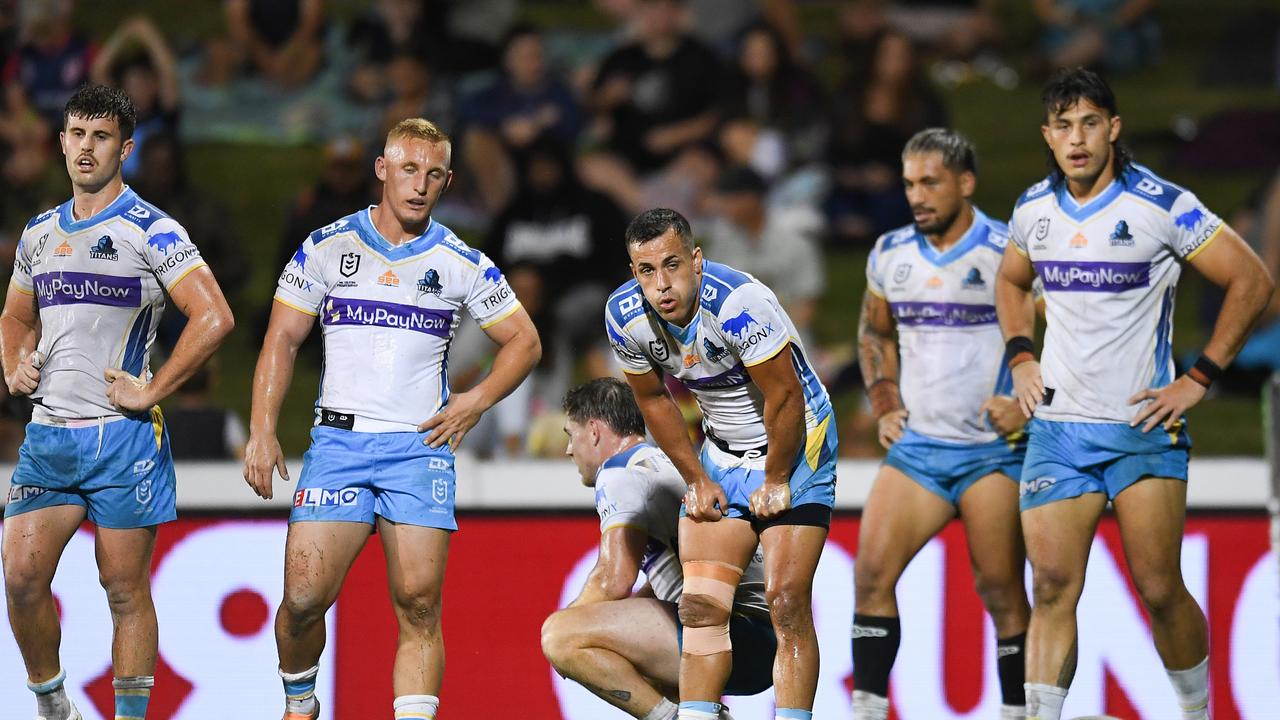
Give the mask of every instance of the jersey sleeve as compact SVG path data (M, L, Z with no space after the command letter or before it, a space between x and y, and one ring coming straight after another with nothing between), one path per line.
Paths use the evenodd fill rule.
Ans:
M33 252L33 243L38 242L34 233L29 230L22 234L15 252L15 257L11 282L11 286L28 295L34 295L34 289L31 264Z
M1211 243L1224 227L1223 221L1215 214L1206 208L1192 192L1182 192L1170 208L1170 222L1166 238L1166 243L1180 259L1190 260Z
M732 345L743 365L750 367L772 359L790 343L788 324L776 299L771 292L757 283L747 283L735 289L729 296L721 308L718 317L721 333Z
M488 328L500 322L516 312L520 304L502 272L496 266L486 255L480 252L477 274L465 301L467 309L481 328Z
M1018 253L1025 257L1029 257L1028 246L1026 235L1025 222L1024 223L1015 210L1014 216L1010 218L1008 225L1008 241Z
M610 345L624 372L635 375L642 375L653 370L653 366L641 350L638 342L624 329L618 326L607 305L605 315L605 326Z
M177 222L171 218L163 217L151 224L145 231L145 243L142 249L144 259L161 284L167 291L174 287L193 270L206 265L198 249L190 239L186 230Z
M633 471L623 467L604 468L598 475L596 481L596 506L600 519L600 530L602 534L608 530L619 527L626 527L649 533L647 518L647 483L640 478L634 476Z
M885 262L882 251L884 242L882 238L873 248L868 257L866 269L867 289L880 298L885 298L883 274L883 266Z
M274 298L277 301L296 310L313 316L317 315L327 291L327 285L323 278L322 259L310 236L301 244L283 270L279 278Z

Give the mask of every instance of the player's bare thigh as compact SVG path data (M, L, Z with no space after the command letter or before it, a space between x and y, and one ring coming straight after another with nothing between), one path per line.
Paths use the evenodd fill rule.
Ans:
M425 602L438 603L443 582L451 533L443 529L392 522L378 516L378 531L381 538L387 564L388 578L393 603L402 606L417 606Z
M39 509L5 518L3 522L3 563L6 586L23 585L44 586L50 584L64 548L86 517L86 508L78 505L59 505Z
M327 608L336 598L348 571L372 531L372 525L360 522L303 521L290 524L286 541L285 560L285 590L287 603L309 609L319 606Z
M742 570L746 568L759 542L758 538L749 521L741 518L724 518L714 521L699 522L683 516L678 524L680 556L682 563L695 561L707 561L728 564Z
M892 591L892 586L908 563L928 540L938 533L956 515L954 506L914 481L898 468L883 464L879 470L863 512L859 530L857 573L866 591Z
M558 635L557 642L565 646L582 648L589 647L609 650L626 659L640 674L660 687L673 688L679 684L680 650L677 637L678 628L677 605L652 598L638 597L571 607L557 612L549 619L547 631Z

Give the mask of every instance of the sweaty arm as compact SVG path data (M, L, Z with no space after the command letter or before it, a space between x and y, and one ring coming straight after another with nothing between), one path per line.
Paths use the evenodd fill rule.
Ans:
M531 319L523 307L517 306L514 312L496 323L484 328L485 334L499 346L488 375L469 391L450 396L445 406L418 427L419 432L428 432L424 443L435 448L447 442L455 448L484 412L519 386L541 358L541 342Z
M35 390L39 379L39 360L33 354L39 339L39 319L34 296L11 283L7 293L4 309L0 317L0 358L8 391L15 395L29 395Z
M575 606L623 599L630 596L638 574L648 540L648 534L643 530L625 525L616 525L606 529L601 536L598 559L589 574L579 595L569 606Z
M687 484L703 481L710 481L696 453L683 416L668 392L659 373L652 370L641 375L626 371L625 375L650 433L659 447L668 457Z
M1225 290L1225 294L1220 311L1208 343L1203 354L1220 367L1225 367L1233 360L1243 346L1250 331L1270 301L1274 290L1274 281L1262 261L1233 229L1224 225L1219 232L1219 236L1190 259L1190 264L1207 279Z
M298 350L314 325L314 316L277 300L273 304L271 316L254 375L250 421L250 436L245 452L244 478L257 495L265 499L272 498L272 471L277 469L283 479L288 481L289 477L277 436L277 426L281 405L290 384Z
M176 307L189 319L170 357L154 375L149 384L152 395L152 404L160 402L179 388L208 360L234 327L234 317L212 272L206 267L199 267L190 272L168 291Z
M804 418L805 406L803 390L794 366L791 353L785 349L762 363L748 366L747 370L753 382L761 391L764 401L763 423L765 428L769 449L765 459L765 485L789 485L792 466L804 443L806 434Z
M1016 239L1011 239L1005 248L996 280L995 295L997 314L1003 337L1007 341L1017 337L1033 338L1035 330L1036 305L1033 298L1034 268L1029 258L1018 245ZM1043 398L1044 389L1039 364L1035 359L1005 358L1010 363L1014 386L1014 393L1025 416L1029 418Z

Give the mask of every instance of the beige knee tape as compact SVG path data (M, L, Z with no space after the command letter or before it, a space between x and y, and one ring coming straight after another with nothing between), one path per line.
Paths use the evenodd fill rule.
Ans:
M727 652L731 652L732 648L729 624L727 620L722 625L701 627L686 627L683 631L682 651L686 654L704 656Z
M702 596L711 604L725 612L725 620L722 624L702 627L685 627L683 631L683 652L693 655L710 655L732 651L728 614L731 610L736 590L742 571L732 565L711 561L691 561L683 563L685 594Z

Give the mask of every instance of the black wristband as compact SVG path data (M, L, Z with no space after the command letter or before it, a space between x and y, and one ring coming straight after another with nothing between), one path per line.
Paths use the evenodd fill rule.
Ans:
M1188 374L1191 378L1203 386L1207 387L1222 376L1223 372L1222 368L1203 354L1196 361Z
M1011 358L1022 352L1030 353L1034 355L1034 344L1032 340L1025 336L1016 336L1009 339L1006 343L1005 355L1007 359Z

